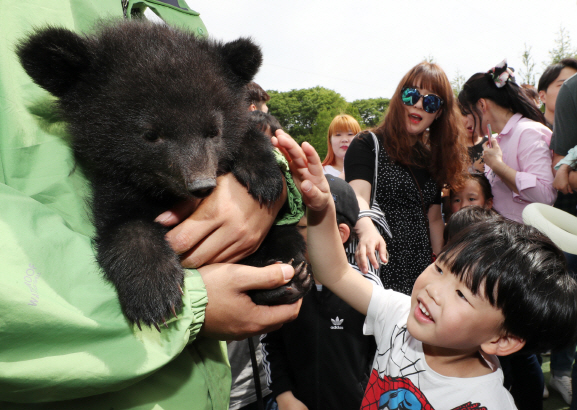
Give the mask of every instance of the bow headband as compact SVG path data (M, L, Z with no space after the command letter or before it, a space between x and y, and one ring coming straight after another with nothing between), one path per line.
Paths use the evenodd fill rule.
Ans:
M507 81L511 81L515 82L513 69L507 67L507 60L505 59L494 67L490 69L487 73L491 75L493 81L497 87L497 88L501 88L505 85Z

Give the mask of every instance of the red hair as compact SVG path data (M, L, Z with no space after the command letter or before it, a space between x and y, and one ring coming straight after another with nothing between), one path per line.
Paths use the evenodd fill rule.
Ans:
M329 126L327 138L327 154L325 158L322 163L323 166L328 165L335 165L336 161L332 147L331 140L331 136L339 132L348 132L349 130L355 134L355 135L361 132L361 128L357 120L353 117L347 114L340 114L334 118Z
M422 166L427 163L427 168L436 182L441 186L447 184L453 187L461 187L464 182L463 173L467 165L467 151L461 142L465 132L460 112L457 106L451 85L445 73L438 65L424 61L411 69L403 78L399 84L392 98L383 122L374 130L387 153L393 161L405 165ZM406 110L401 98L402 87L414 87L416 86L429 90L443 99L444 103L441 111L436 120L430 125L428 141L421 135L417 144L412 145L413 139L407 130L406 115Z

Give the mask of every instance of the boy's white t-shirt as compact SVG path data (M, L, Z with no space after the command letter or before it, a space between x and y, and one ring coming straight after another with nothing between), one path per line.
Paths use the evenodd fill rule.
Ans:
M374 286L364 328L365 335L374 335L377 345L377 349L370 378L360 410L377 409L394 409L451 410L455 409L496 410L516 409L513 398L503 386L503 374L496 356L486 356L488 365L495 371L487 375L469 378L448 377L438 374L427 366L421 342L412 337L407 330L406 325L410 309L411 298L406 295Z

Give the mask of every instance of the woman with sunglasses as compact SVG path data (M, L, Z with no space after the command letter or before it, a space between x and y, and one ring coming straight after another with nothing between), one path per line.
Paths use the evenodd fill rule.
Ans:
M536 202L552 205L556 198L556 192L553 187L552 158L549 148L552 133L546 126L545 117L515 82L513 73L504 61L488 72L475 74L466 82L459 96L459 102L465 114L471 114L474 120L475 131L479 135L486 135L489 125L496 136L483 144L483 156L485 164L485 173L491 184L494 197L494 209L505 217L522 223L522 211L529 203Z
M443 233L444 225L441 214L441 188L445 183L458 188L463 182L463 171L466 167L466 150L459 141L464 131L451 86L443 70L436 64L422 62L410 70L401 81L394 94L383 122L373 131L379 147L376 158L374 140L370 132L363 132L352 141L345 158L345 176L357 194L361 211L355 229L359 238L356 254L357 263L362 271L366 272L368 268L367 258L376 269L380 265L374 252L378 250L381 261L380 275L385 287L409 294L418 275L432 262L433 253L438 253L443 245ZM371 218L379 225L386 226L380 220L379 211L383 211L389 229L377 230Z

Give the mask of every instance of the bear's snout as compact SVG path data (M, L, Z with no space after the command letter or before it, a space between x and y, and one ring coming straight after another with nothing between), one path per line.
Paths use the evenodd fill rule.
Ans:
M189 183L187 187L190 193L194 196L199 198L203 198L209 195L213 190L216 186L216 179L212 178L205 178L203 179L199 179Z

